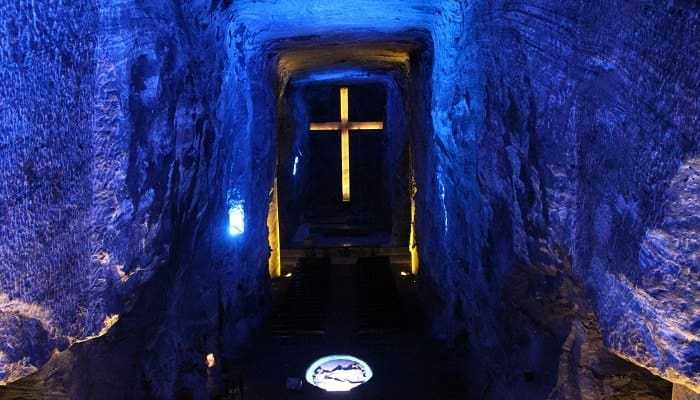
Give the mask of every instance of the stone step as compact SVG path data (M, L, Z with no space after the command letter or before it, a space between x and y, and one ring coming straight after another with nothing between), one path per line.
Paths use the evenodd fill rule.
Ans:
M361 257L385 256L389 258L391 264L396 265L408 266L411 262L411 256L407 247L370 247L343 246L339 247L319 248L293 249L281 249L281 260L284 273L291 272L299 259L305 256L320 257L331 257L331 264L356 264Z

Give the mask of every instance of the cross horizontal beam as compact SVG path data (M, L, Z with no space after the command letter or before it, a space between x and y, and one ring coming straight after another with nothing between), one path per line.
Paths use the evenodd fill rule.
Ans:
M383 130L383 122L348 122L346 126L348 130ZM342 123L338 122L324 122L320 123L311 123L309 129L312 131L338 131L343 129Z
M342 190L343 202L350 202L350 176L349 153L349 131L354 130L379 130L383 129L383 121L361 122L355 122L349 121L348 91L348 87L341 87L340 92L341 118L340 122L312 122L309 126L309 130L314 131L341 131L341 159L342 181Z

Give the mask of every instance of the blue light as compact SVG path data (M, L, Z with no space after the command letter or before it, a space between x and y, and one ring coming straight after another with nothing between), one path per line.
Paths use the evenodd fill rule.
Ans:
M229 217L228 232L231 236L237 236L244 233L245 227L245 218L244 203L241 201L232 204L229 209L228 214Z
M256 42L269 43L279 38L302 37L309 35L322 35L331 32L358 32L364 34L370 30L379 36L384 33L393 33L419 28L424 29L434 26L439 14L436 7L428 7L426 0L385 1L369 0L358 0L354 1L338 0L311 1L303 0L268 1L251 0L232 1L233 15L237 16L234 22L246 27ZM397 18L397 12L402 16Z
M354 69L326 69L328 70L311 71L305 74L301 74L295 78L295 82L299 84L314 83L312 84L325 83L344 82L346 83L350 81L365 82L374 82L385 76L387 74L378 74L369 72L364 70Z
M443 210L444 228L444 232L447 233L448 227L448 217L446 205L446 200L445 202L446 196L445 185L443 181L443 177L442 168L438 168L438 183L441 201L441 205Z
M292 175L295 176L296 176L298 163L299 162L299 158L297 155L294 160Z

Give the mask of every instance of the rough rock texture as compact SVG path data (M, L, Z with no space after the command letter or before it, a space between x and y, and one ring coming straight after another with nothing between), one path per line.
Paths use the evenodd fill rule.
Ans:
M66 343L60 343L53 339L49 332L40 319L28 317L26 313L15 311L6 312L2 311L0 315L0 335L5 339L0 346L0 372L6 381L11 382L24 376L29 373L36 371L36 367L45 364L54 349L58 348L62 349L66 347Z
M697 400L700 396L700 395L693 390L686 387L680 384L674 384L673 389L671 400Z
M65 380L47 367L37 379L47 388L61 387L75 398L174 397L182 390L203 391L203 356L210 351L234 359L254 332L266 305L266 212L275 169L276 111L290 74L310 66L308 59L290 70L279 70L278 55L308 41L316 46L363 43L386 50L410 48L405 96L417 189L417 235L422 267L418 282L433 316L433 334L454 349L455 360L463 366L473 398L585 398L592 395L667 397L669 387L609 355L601 346L684 388L674 392L700 391L698 299L698 116L700 112L700 14L698 4L688 0L620 2L402 0L372 1L156 1L3 2L0 6L0 294L1 339L14 347L0 349L0 380L42 364L65 336L83 338L100 331L104 320L117 312L122 317L106 336L57 355L49 364L67 373ZM240 238L226 236L227 208L244 206L246 231ZM396 69L392 53L372 55L375 68ZM312 65L316 72L336 72L342 61L333 60Z
M236 38L205 4L197 3L179 6L168 2L119 1L39 4L3 3L0 10L2 50L0 63L3 134L0 138L1 207L0 278L3 319L13 323L3 326L1 342L16 343L12 351L2 348L2 382L18 368L29 370L44 363L54 348L64 348L64 338L79 339L98 333L112 314L120 313L117 332L128 332L116 347L106 338L102 352L122 353L122 357L87 360L83 378L68 383L76 398L141 397L149 395L171 398L178 387L194 386L205 377L192 378L178 368L197 372L205 354L213 351L224 358L236 356L262 318L267 289L264 263L268 249L257 245L265 239L264 209L248 211L247 222L253 227L243 240L233 240L225 234L230 194L238 190L251 204L266 203L267 191L253 195L244 191L251 185L271 186L271 174L257 174L262 183L244 181L230 171L238 166L250 180L252 152L244 135L233 135L249 123L242 96L237 103L221 99L239 91L237 79L224 83L224 70L240 63L235 50L229 50ZM126 368L136 387L128 390L93 389L114 368Z
M629 305L617 323L616 329L609 333L607 340L608 346L615 351L678 383L697 387L700 370L700 285L698 281L700 270L700 158L690 158L682 165L671 181L663 203L663 222L657 227L647 228L639 250L639 263L635 274L623 280L606 277L622 287L617 292ZM645 343L645 347L634 346L640 342ZM643 314L634 312L641 309Z
M580 319L590 307L597 317L604 343L618 354L669 379L677 379L698 390L697 327L683 321L693 321L697 312L697 261L690 256L697 237L697 224L677 233L682 240L661 257L683 266L672 272L673 279L663 280L654 277L669 270L666 260L646 261L645 233L661 228L668 211L661 203L679 166L698 152L698 40L698 7L692 2L576 3L494 1L473 3L442 16L434 40L435 61L430 84L433 136L423 142L422 166L418 164L418 227L424 286L438 311L434 332L465 350L462 356L475 397L512 397L517 393L533 393L533 398L542 397L551 383L552 348L563 344L566 321ZM674 302L644 301L641 281L672 298ZM561 284L569 281L583 292L582 299L561 294ZM657 351L657 346L673 342L671 351ZM556 303L569 301L576 305L556 307Z
M38 364L46 359L51 351L46 342L48 336L83 335L100 328L104 311L101 306L103 295L95 272L90 267L89 237L91 193L90 189L92 108L94 100L97 9L92 1L76 1L69 7L56 2L44 5L7 2L0 4L0 171L0 289L5 324L1 341L21 346L8 353L6 348L0 350L2 364L29 360ZM31 337L43 339L34 344L25 336L27 324L35 324ZM0 372L0 382L8 375ZM9 306L11 314L4 313Z
M671 384L653 377L650 372L641 369L613 355L604 347L601 336L597 329L595 319L590 317L573 323L569 334L562 348L557 385L550 395L548 399L597 399L610 398L649 399L668 399Z

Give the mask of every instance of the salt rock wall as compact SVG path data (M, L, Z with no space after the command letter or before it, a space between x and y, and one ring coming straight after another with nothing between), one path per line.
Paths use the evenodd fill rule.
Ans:
M78 343L52 360L53 376L39 376L39 388L58 384L75 398L174 397L178 388L200 386L205 379L202 359L210 351L221 357L235 357L261 320L267 286L265 237L265 208L248 211L246 223L263 228L248 231L245 239L234 240L226 234L227 210L234 191L250 204L267 203L267 189L249 198L248 185L271 186L272 176L251 171L252 144L246 138L252 112L244 113L251 88L245 78L225 82L224 73L241 67L240 32L229 31L218 6L201 2L187 3L118 1L74 4L2 4L2 110L2 214L0 318L3 322L0 352L0 380L13 380L46 363L54 348L65 349L69 342L88 338L117 321L110 334L89 344ZM195 372L194 377L181 372L180 368Z
M53 349L99 332L105 321L119 321L100 339L75 345L54 358L37 380L40 387L59 385L74 398L170 398L204 390L203 356L211 351L224 358L236 358L259 324L266 301L266 214L274 168L275 96L271 46L291 35L360 34L366 39L414 29L430 33L430 48L413 61L409 90L416 132L413 137L417 186L417 233L422 265L418 283L433 317L433 334L449 346L470 384L471 398L600 398L606 395L664 397L670 386L610 355L608 350L690 390L699 390L698 344L697 175L699 95L698 4L689 1L633 2L432 1L357 3L238 1L147 2L125 1L4 3L0 4L0 119L0 323L0 380L23 375L45 362ZM234 204L245 207L246 234L239 239L226 236L227 210Z
M474 398L547 397L562 371L552 371L572 324L583 323L591 311L606 348L654 373L698 390L697 328L698 267L696 255L697 223L691 216L695 207L693 156L699 151L697 125L698 105L698 6L693 2L565 3L493 1L467 4L443 16L434 33L435 62L429 84L432 88L431 117L435 135L424 141L419 161L431 172L418 175L418 229L422 263L421 287L435 310L434 333L456 350L456 358L464 365ZM597 398L608 392L603 386L574 387L580 398ZM662 397L669 394L647 386L648 392Z
M0 3L0 183L0 302L0 318L3 322L0 335L0 380L23 374L46 361L54 346L66 347L56 341L61 337L86 335L101 328L104 312L101 299L106 295L99 279L101 272L91 269L90 251L91 201L92 125L95 84L94 54L97 43L97 7L93 1L76 1L70 7L54 1L47 4Z

